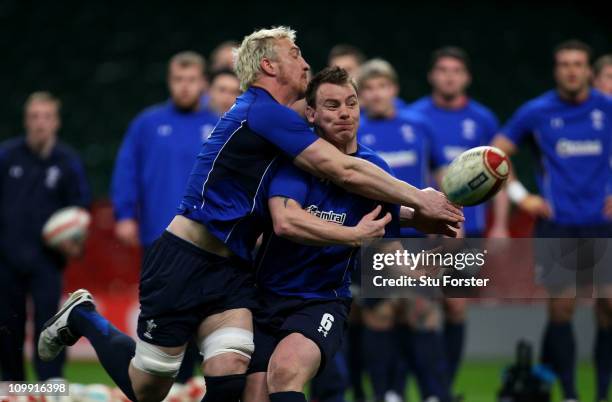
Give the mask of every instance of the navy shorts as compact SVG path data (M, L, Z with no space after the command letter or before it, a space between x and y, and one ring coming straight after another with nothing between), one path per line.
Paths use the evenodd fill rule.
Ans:
M252 270L249 263L238 258L227 258L209 253L167 231L146 251L141 272L139 297L141 310L138 320L137 333L140 339L155 345L170 347L185 345L196 333L198 327L206 317L231 309L255 307L255 290Z
M603 285L608 285L612 283L612 242L608 239L612 237L612 224L588 225L575 226L563 225L548 221L541 220L536 223L534 234L534 243L536 283L543 286L553 294L572 288L580 289Z
M350 309L350 299L335 299L331 300L305 299L268 294L259 294L259 305L254 313L254 335L255 351L251 358L249 373L267 371L268 363L275 348L282 339L292 333L299 333L311 340L319 347L321 354L321 361L318 372L319 373L323 370L327 362L332 361L336 353L340 348L347 324L347 320Z

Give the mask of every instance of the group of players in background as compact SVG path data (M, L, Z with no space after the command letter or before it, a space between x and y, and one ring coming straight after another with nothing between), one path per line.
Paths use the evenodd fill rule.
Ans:
M320 247L348 265L354 265L354 253L345 254L365 233L378 236L383 225L387 236L422 237L428 232L443 233L447 227L416 222L423 204L407 195L373 195L374 182L366 178L349 183L361 197L345 195L331 162L312 156L313 140L295 138L299 118L315 127L316 133L344 154L367 160L418 188L437 187L446 166L462 151L489 143L512 155L527 136L532 136L542 155L538 173L540 195L530 194L516 179L491 202L493 222L486 234L486 205L462 209L465 220L424 209L425 220L452 226L460 220L459 237L508 237L509 199L537 218L535 237L611 237L610 142L612 138L612 101L602 93L612 94L612 56L601 57L591 69L591 49L579 41L568 41L553 50L556 88L522 106L502 129L492 111L466 95L471 79L469 57L463 49L447 46L433 52L428 77L433 93L409 104L399 99L399 77L390 63L381 59L369 60L355 47L340 44L330 51L329 68L316 75L308 88L296 89L309 70L289 34L276 32L255 42L272 41L277 60L265 53L249 52L258 66L245 87L244 65L234 71L233 46L246 53L251 43L225 43L215 50L208 76L203 57L193 52L180 52L169 61L168 78L171 100L142 112L131 124L118 155L112 186L117 238L129 245L140 245L147 251L141 281L141 314L136 345L99 316L87 291L75 295L46 328L42 357L51 358L82 335L92 342L104 367L131 400L161 400L175 380L184 382L191 374L200 349L209 392L204 401L227 400L247 389L243 400L260 400L269 392L271 401L304 401L301 387L312 378L312 398L321 401L342 401L349 386L355 400L365 400L361 379L364 372L369 375L377 401L402 401L408 373L415 375L423 401L453 401L452 385L460 364L465 334L466 300L449 298L439 302L362 299L353 285L353 304L348 309L347 277L329 286L337 294L326 297L313 281L298 268L308 260L320 270L334 268L308 259L313 250L282 242L287 241ZM542 360L558 375L566 401L578 400L575 384L575 348L571 322L575 299L554 288L542 348ZM159 278L171 279L173 263L197 267L196 258L207 259L205 286L192 271L184 279L216 296L213 287L225 282L236 294L233 299L209 298L210 311L193 314L203 300L189 300L165 293ZM612 369L612 294L597 299L597 336L596 343L597 401L606 401ZM253 228L260 224L259 219L271 222L255 262L258 273L257 284L272 294L250 294L236 287L248 288L250 278L235 284L213 269L229 262L232 281L244 271L247 252L256 255ZM291 164L275 161L277 154L265 162L235 156L267 146L247 139L249 135L261 136L295 159L296 166L339 185L331 190ZM309 207L349 203L355 212L342 224L360 229L359 235L339 233L333 224L318 227L316 211ZM254 307L240 299L255 298L268 305L256 318L265 330L249 327L249 316L223 313ZM173 311L160 311L161 299L177 297L176 310L190 312L164 321ZM254 176L238 183L254 198L232 197L233 185L225 180ZM247 213L233 211L224 217L224 195L237 204L246 203ZM280 256L292 262L294 279L281 277ZM404 211L392 205L411 206L413 223L399 229ZM193 221L207 223L207 236L194 235ZM313 342L315 359L308 352L309 343L291 337L294 333ZM326 130L326 121L339 120L344 128ZM304 327L303 317L317 321L312 333ZM290 129L276 127L269 119L287 120ZM380 186L388 185L400 193L397 183L381 180ZM192 342L194 322L202 342ZM202 143L219 141L205 147L192 171ZM259 345L270 345L266 355L259 355ZM300 286L281 286L299 277ZM310 222L308 228L296 227L298 220ZM340 330L344 321L349 325L345 338ZM383 207L366 201L377 196ZM49 102L49 98L38 96L33 102ZM171 336L185 332L179 343ZM4 147L0 162L9 160ZM285 49L287 61L277 61ZM277 103L294 108L302 117ZM282 69L295 69L293 77ZM325 340L313 339L325 332ZM332 307L321 305L333 299ZM298 102L306 94L306 105ZM182 210L175 219L177 204ZM167 325L167 332L155 333ZM306 355L290 355L297 350Z

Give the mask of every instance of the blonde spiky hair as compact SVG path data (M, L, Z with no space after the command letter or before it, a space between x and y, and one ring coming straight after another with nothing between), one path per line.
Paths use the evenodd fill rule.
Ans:
M245 37L238 48L234 49L235 71L240 81L240 88L244 91L257 80L261 72L261 60L265 58L275 59L276 55L275 42L280 39L288 39L293 42L295 42L296 32L289 27L281 26L265 29L261 29L256 31Z

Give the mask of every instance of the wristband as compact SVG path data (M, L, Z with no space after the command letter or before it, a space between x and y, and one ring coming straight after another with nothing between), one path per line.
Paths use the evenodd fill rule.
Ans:
M508 183L507 190L508 196L511 201L516 204L520 203L520 202L526 198L529 194L527 190L517 179L513 181Z

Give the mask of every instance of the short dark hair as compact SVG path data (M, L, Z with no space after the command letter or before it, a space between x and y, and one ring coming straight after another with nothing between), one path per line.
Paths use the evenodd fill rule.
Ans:
M330 51L328 57L328 62L335 58L345 56L352 56L357 60L358 64L362 64L366 59L365 54L358 48L352 45L346 44L338 44L333 47Z
M350 85L357 91L356 85L346 70L336 66L332 66L325 68L312 77L307 87L305 97L307 105L314 108L316 105L316 95L319 87L323 84L328 83L343 86Z
M556 63L556 57L559 52L569 50L575 50L584 52L587 56L587 59L590 64L593 52L591 47L586 43L576 39L570 39L572 40L565 41L559 44L554 48L553 53L553 59Z
M224 75L229 75L239 80L234 70L227 68L223 68L225 69L221 69L213 71L210 76L209 81L211 85L215 80L218 77Z
M607 54L598 58L593 65L594 75L597 76L602 72L604 68L608 66L612 66L612 54Z
M446 46L435 50L432 54L430 64L430 70L432 70L440 59L445 58L453 58L460 61L469 72L471 68L471 62L469 57L466 51L460 47L452 46Z

